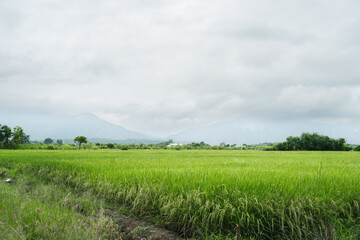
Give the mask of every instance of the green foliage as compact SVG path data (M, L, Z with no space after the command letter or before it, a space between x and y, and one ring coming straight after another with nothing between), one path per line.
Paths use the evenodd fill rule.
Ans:
M327 136L320 135L316 133L304 133L299 137L295 137L291 136L287 138L285 142L279 143L274 146L274 150L289 151L305 150L312 151L348 151L352 148L348 147L344 138L334 139L330 138Z
M112 149L116 146L112 143L108 143L107 145L106 143L107 148Z
M355 152L304 152L220 151L208 151L200 150L178 151L150 150L145 151L135 150L118 153L117 150L100 150L95 153L90 151L0 151L0 167L7 168L17 165L21 172L33 174L56 184L65 184L80 191L91 191L110 202L127 205L133 214L145 215L173 230L182 233L184 237L197 237L204 240L208 236L234 237L237 223L242 239L328 239L329 231L345 239L358 239L360 235L360 171L359 154Z
M12 133L11 128L6 125L1 125L0 123L0 148L19 148L20 145L30 143L30 136L25 134L23 129L22 128L18 126L14 127L13 131Z
M46 149L51 150L55 150L55 147L54 146L49 144L50 145L47 145Z
M355 147L354 150L355 151L360 151L360 145L359 145Z
M78 144L79 145L79 149L81 148L81 144L83 143L87 143L87 138L84 136L78 136L74 138L74 142Z
M30 136L25 134L22 128L18 126L17 126L13 129L12 138L12 142L15 144L28 144L30 141Z
M9 147L11 142L10 139L12 135L11 128L6 125L1 126L0 124L1 128L0 126L0 140L2 144L2 145L4 148L8 148Z
M60 146L64 144L63 141L64 140L58 139L57 138L56 143L59 147Z
M54 140L50 138L47 138L43 141L45 142L43 143L48 145L49 144L53 144L54 142Z
M119 146L121 150L129 150L129 146L125 144Z
M36 178L22 175L17 176L18 181L14 184L10 185L0 181L0 217L1 221L0 226L0 239L56 239L60 240L65 239L119 239L119 233L111 219L105 216L98 200L88 194L74 194L62 185L45 184Z

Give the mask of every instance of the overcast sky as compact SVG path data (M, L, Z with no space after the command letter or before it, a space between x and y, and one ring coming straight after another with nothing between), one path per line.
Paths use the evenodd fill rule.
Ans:
M132 0L126 1L108 0L0 0L0 112L14 111L18 112L68 114L93 113L101 118L134 130L162 136L184 129L238 118L257 119L268 121L303 119L312 121L331 123L341 122L359 126L360 118L360 0L258 0L252 1L230 0L217 1L209 0L162 0Z

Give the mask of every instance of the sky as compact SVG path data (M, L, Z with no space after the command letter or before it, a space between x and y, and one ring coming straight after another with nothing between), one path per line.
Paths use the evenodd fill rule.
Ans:
M346 124L360 128L360 0L265 0L250 1L236 0L196 0L192 1L178 0L133 0L129 1L107 0L0 0L0 114L5 112L67 114L92 113L103 119L130 129L159 136L165 136L187 129L240 118L273 122L280 121L305 121Z

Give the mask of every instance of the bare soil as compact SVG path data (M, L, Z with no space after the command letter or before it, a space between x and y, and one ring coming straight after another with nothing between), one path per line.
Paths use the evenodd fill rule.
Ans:
M131 217L126 217L122 215L118 212L114 210L110 209L106 209L105 213L112 218L114 222L119 226L120 231L125 234L124 239L127 240L144 240L148 239L155 240L173 240L182 239L175 233L171 231L164 228L159 227L139 219Z

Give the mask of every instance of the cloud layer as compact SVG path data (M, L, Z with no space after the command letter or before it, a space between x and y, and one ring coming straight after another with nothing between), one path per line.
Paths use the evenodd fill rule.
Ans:
M41 112L72 114L91 112L106 120L125 126L130 129L158 135L166 135L183 129L242 117L274 121L280 119L289 121L302 119L320 122L345 122L358 126L360 121L360 20L360 2L356 0L287 1L283 0L241 1L236 0L222 1L152 1L81 0L77 1L3 0L0 4L0 111Z

